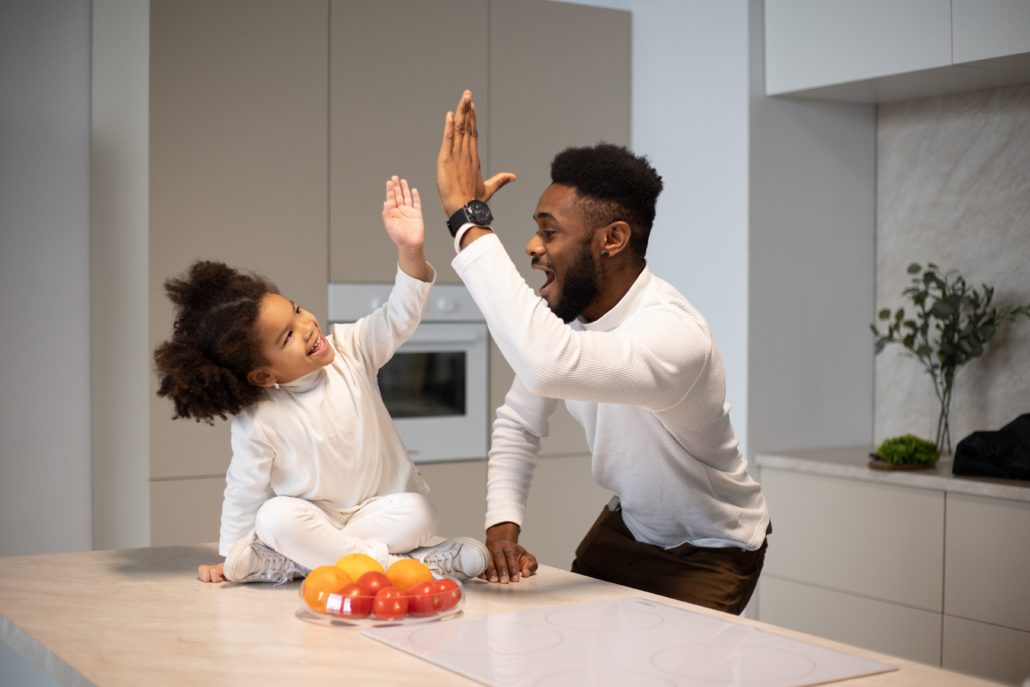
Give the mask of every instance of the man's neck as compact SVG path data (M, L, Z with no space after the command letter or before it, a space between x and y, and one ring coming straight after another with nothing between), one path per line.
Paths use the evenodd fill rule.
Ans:
M581 313L580 318L586 322L593 322L605 315L620 302L632 287L646 266L646 262L642 264L635 263L624 268L608 273L601 285L600 292L594 302Z

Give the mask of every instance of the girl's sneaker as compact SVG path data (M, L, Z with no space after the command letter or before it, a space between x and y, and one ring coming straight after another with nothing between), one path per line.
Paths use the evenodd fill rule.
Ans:
M291 560L260 542L256 535L240 539L233 546L226 558L223 569L223 574L228 581L240 583L261 582L271 582L277 584L283 584L293 579L304 577L308 571Z
M460 579L471 579L483 573L487 567L488 553L486 548L480 541L467 537L457 537L432 546L421 547L410 551L407 555L423 563L435 574L451 576Z

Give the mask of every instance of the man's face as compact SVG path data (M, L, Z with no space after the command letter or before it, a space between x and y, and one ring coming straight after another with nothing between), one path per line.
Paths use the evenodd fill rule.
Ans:
M570 322L583 314L595 301L600 293L599 266L594 245L594 228L589 226L583 213L574 187L552 184L541 194L534 216L538 230L526 245L526 251L532 258L532 267L545 272L545 281L538 291L553 312L565 322Z

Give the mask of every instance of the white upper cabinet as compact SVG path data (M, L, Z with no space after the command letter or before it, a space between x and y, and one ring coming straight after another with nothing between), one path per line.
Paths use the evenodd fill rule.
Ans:
M1030 0L951 0L954 26L953 37L953 61L959 63L1030 53Z
M876 103L1030 82L1030 0L765 0L765 22L766 94L842 101Z
M951 63L950 0L803 0L767 0L765 4L766 58L766 93L772 95L895 74L945 66Z

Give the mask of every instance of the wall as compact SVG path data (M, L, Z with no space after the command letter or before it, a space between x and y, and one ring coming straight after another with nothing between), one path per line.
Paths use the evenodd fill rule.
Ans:
M90 394L90 224L90 3L29 0L6 0L0 4L0 286L0 317L4 335L0 339L0 378L5 386L0 403L0 556L91 549Z
M702 0L584 0L582 4L632 10L632 108L631 148L648 156L666 184L659 201L647 258L653 271L682 292L708 321L725 363L727 382L727 401L732 407L731 418L743 452L748 453L748 181L748 3L743 0L715 3Z
M765 96L762 5L751 3L751 88L749 170L749 397L749 438L752 455L763 451L864 445L870 442L872 427L872 344L867 322L873 311L876 153L875 109L869 105L794 100Z
M901 293L910 283L907 264L934 262L944 269L956 270L974 287L985 283L996 288L996 304L1030 303L1030 84L881 105L878 114L878 210L877 215L876 308L910 306ZM956 375L951 414L952 446L972 431L996 429L1030 408L1030 321L1023 319L1003 328L981 357L969 363ZM875 441L910 432L934 440L938 407L929 376L917 361L902 356L900 346L890 346L875 359L876 388Z

